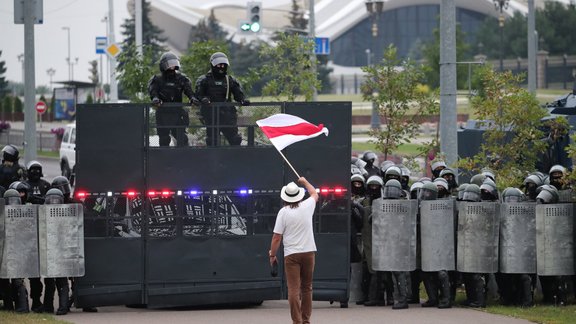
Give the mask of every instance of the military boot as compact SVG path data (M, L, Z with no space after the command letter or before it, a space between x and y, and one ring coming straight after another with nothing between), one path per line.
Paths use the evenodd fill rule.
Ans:
M422 280L423 275L422 271L417 269L417 270L412 271L410 272L409 281L409 287L410 287L409 291L410 293L408 297L408 303L411 304L419 304L420 302L420 283Z
M55 287L55 283L53 278L45 278L44 282L45 284L44 296L43 303L43 312L53 314L54 312L54 299Z
M58 278L56 279L57 283L58 295L59 302L59 306L56 312L56 315L66 315L69 311L69 287L68 283L67 278Z
M423 280L425 289L429 299L420 306L425 307L436 307L438 304L438 288L436 284L436 281L434 277L435 273L427 272L423 272Z
M2 310L9 311L14 311L14 302L13 295L9 279L0 279L0 297L2 297L3 303L3 305Z
M533 288L532 279L530 275L526 274L522 274L521 277L521 307L529 307L533 306Z
M439 271L438 274L438 278L440 285L440 296L438 306L439 309L451 308L451 292L450 279L448 273L445 271Z
M30 309L29 308L28 293L23 281L23 279L13 279L13 288L17 295L16 300L15 311L18 313L29 313Z
M392 277L394 284L394 304L392 308L396 310L399 309L405 309L409 307L407 301L407 293L408 289L407 284L407 278L408 272L393 272Z
M376 272L371 274L370 283L368 290L368 299L365 303L364 301L364 306L376 306L380 304L380 301L382 293L382 287L381 272Z
M41 298L43 287L42 283L40 278L29 278L30 288L30 296L32 300L32 305L31 310L36 313L42 313L43 311L43 306L41 300Z
M486 285L484 275L475 273L472 278L474 289L474 300L470 302L469 307L486 308Z

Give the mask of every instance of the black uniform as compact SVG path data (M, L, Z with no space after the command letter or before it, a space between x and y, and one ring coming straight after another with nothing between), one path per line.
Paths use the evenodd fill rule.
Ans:
M153 101L156 98L160 99L162 103L182 103L182 92L192 101L193 100L193 93L191 81L187 76L177 71L173 71L172 73L168 72L153 76L148 83L148 89L150 97ZM176 138L178 146L188 146L188 138L186 134L186 128L189 123L189 118L188 113L183 107L169 107L160 105L156 110L155 116L156 120L157 130L160 142L160 146L168 146L170 143L170 133Z
M206 142L207 146L215 146L217 137L221 132L225 137L230 145L240 145L242 140L238 132L237 123L237 109L233 106L218 106L210 104L216 102L231 102L231 96L237 102L245 103L245 95L238 81L234 78L226 74L218 76L211 71L196 80L196 97L202 102L201 113L204 123L207 128ZM218 130L215 126L217 125L223 126Z
M21 181L25 180L26 176L26 171L24 167L17 162L13 162L4 160L0 166L0 185L4 188L9 188L10 184L16 181Z

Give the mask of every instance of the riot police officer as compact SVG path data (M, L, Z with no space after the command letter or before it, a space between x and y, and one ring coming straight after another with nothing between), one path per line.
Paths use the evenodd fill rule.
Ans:
M24 283L24 278L15 278L13 279L2 279L2 283L4 294L4 307L9 310L13 309L18 313L28 313L29 309L28 292ZM24 204L22 199L23 199L22 193L21 193L15 189L9 189L4 193L4 197L6 205L20 205Z
M152 76L148 83L148 91L153 105L156 109L155 115L158 135L161 147L170 145L170 134L177 139L177 146L188 146L188 138L186 132L186 128L189 123L189 119L188 112L182 107L177 107L163 106L163 103L182 103L182 92L187 96L192 104L198 104L198 100L194 96L190 79L185 75L179 71L180 67L180 63L178 57L174 54L170 52L166 52L161 56L159 64L160 74Z
M43 176L43 167L41 163L37 161L33 160L27 164L27 175L28 179L24 182L30 187L29 197L29 201L34 204L43 204L43 198L46 193L50 188L50 183L42 178Z
M367 172L369 178L369 176L378 175L380 174L380 169L376 166L378 163L378 159L377 154L371 151L367 151L362 154L362 159L366 164L364 168Z
M361 174L353 174L351 177L351 214L350 245L350 263L357 263L362 261L362 257L358 237L361 233L364 214L365 213L363 204L363 200L366 199L365 180ZM367 299L369 281L361 281L362 295L356 303L359 305L364 303ZM362 279L367 279L367 276L362 275Z
M423 307L437 307L442 309L451 307L451 286L448 271L442 269L441 271L429 272L422 271L424 286L428 296L428 300L421 305ZM438 193L438 188L439 186L433 183L427 183L422 186L419 195L419 200L435 200L439 198ZM439 179L438 177L435 181Z
M440 172L445 169L447 168L447 166L445 162L441 160L436 160L438 161L434 161L431 165L432 177L434 179L440 177Z
M445 179L448 183L449 187L450 194L451 193L458 188L458 184L456 181L456 176L453 170L449 168L445 168L447 169L443 169L440 173L440 177Z
M195 92L197 97L201 103L201 115L206 128L206 142L207 146L215 146L217 143L217 137L221 133L224 135L230 145L240 145L242 140L237 127L237 110L235 106L228 105L216 106L211 105L212 103L227 102L231 102L231 96L237 102L244 106L250 105L250 101L246 97L241 86L237 80L228 74L228 68L230 64L227 55L221 52L216 52L210 56L210 71L197 79ZM217 126L217 122L224 126L218 130Z
M44 299L44 312L49 313L53 313L54 311L53 301L55 290L56 288L58 292L58 308L55 315L66 315L69 311L69 287L68 278L64 277L57 278L45 278L44 280L46 289ZM45 204L63 204L65 199L64 195L60 189L53 188L48 190L45 196Z
M0 184L4 189L8 188L11 183L15 181L21 181L26 179L26 173L24 167L19 164L19 152L16 146L10 144L5 146L2 150L3 156L2 164L0 166Z
M393 293L394 303L392 308L396 310L408 308L408 292L410 288L409 285L409 272L405 271L392 271ZM385 183L382 195L384 199L403 199L406 197L399 180L391 179Z

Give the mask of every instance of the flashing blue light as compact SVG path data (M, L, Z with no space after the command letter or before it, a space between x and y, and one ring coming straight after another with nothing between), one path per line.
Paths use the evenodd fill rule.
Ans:
M198 191L196 190L191 190L190 193L190 195L197 195L198 193Z
M248 191L246 189L242 189L239 191L241 195L246 195Z

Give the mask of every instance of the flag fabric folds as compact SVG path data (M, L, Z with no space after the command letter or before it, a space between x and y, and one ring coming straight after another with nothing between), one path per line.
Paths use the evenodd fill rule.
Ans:
M287 114L276 114L267 118L256 121L257 124L272 143L279 151L294 143L308 139L324 134L328 136L329 131L323 124L315 125L299 117Z

